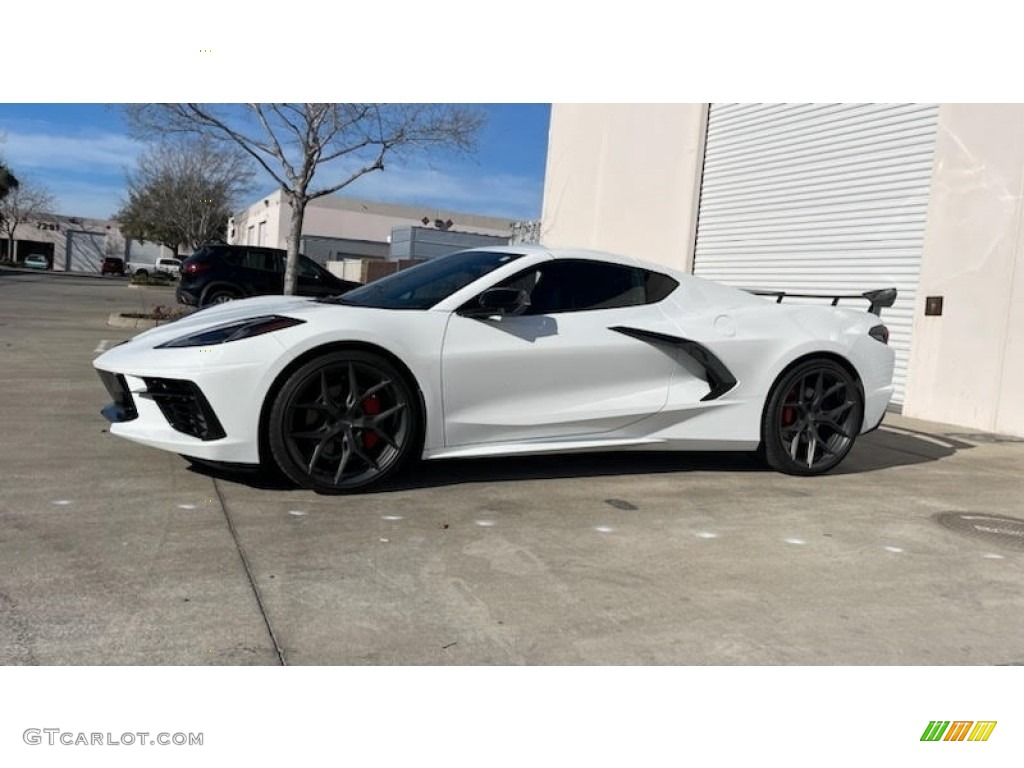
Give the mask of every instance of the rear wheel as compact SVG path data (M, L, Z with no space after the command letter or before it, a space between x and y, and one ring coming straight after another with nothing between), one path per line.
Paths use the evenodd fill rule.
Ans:
M205 296L202 303L203 307L220 304L232 301L238 298L236 294L226 289L215 289Z
M292 374L276 396L269 418L269 444L275 461L292 482L322 493L335 493L359 490L392 476L411 458L418 444L421 421L418 395L403 374L382 356L358 350L329 353L311 361Z
M857 382L843 366L832 360L818 359L804 362L785 374L776 384L771 393L762 419L762 445L764 458L772 468L785 473L799 475L814 475L826 472L840 463L852 448L863 422L863 399Z

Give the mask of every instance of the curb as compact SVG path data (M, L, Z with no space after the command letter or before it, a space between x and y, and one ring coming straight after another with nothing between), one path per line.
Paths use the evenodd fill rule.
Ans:
M81 277L93 279L107 279L107 276L97 272L84 272L50 269L46 270L17 267L0 266L0 272L5 272L23 274L31 274L53 276L64 277L68 278Z
M116 328L149 329L168 322L165 320L157 320L127 317L121 313L111 313L108 318L106 326Z

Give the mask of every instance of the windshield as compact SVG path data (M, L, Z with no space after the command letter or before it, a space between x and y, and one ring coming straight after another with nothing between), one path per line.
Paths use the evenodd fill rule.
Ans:
M391 309L423 310L428 309L462 288L494 270L519 258L523 254L483 251L462 251L433 259L406 270L397 272L339 296L324 300L333 303Z

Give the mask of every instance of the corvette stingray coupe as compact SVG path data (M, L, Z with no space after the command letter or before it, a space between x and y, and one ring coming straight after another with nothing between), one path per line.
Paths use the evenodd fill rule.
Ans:
M99 356L94 364L113 401L103 411L115 435L202 462L275 466L298 485L324 493L357 491L389 478L411 460L632 449L648 450L759 451L768 465L787 474L814 475L833 469L849 452L858 436L879 426L891 396L894 355L879 314L895 300L895 289L869 291L863 295L810 297L781 293L759 295L625 257L587 251L511 246L462 251L431 260L332 298L258 297L215 306L145 332ZM863 306L839 306L847 299L859 299Z

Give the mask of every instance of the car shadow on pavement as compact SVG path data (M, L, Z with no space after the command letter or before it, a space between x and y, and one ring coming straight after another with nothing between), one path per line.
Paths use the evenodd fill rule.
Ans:
M453 460L420 463L402 476L374 490L385 491L439 486L470 482L497 482L521 479L547 479L696 472L773 472L756 453L748 452L671 452L632 451L624 452ZM908 430L894 430L887 427L860 438L850 454L831 474L858 474L901 466L936 461L953 455L956 451L973 447L969 442Z
M420 462L397 477L363 493L387 492L462 484L529 480L695 472L772 472L756 454L748 452L678 452L624 451L617 452L574 454L556 454L497 458L459 459ZM885 426L860 438L850 454L830 475L860 474L896 467L935 461L951 456L958 451L973 448L972 444L952 437ZM193 463L190 469L200 474L265 490L294 490L295 486L276 472L241 470L237 468Z
M831 474L854 474L934 461L951 456L958 451L975 447L972 443L957 439L950 435L930 433L884 425L873 432L860 437L849 455Z

